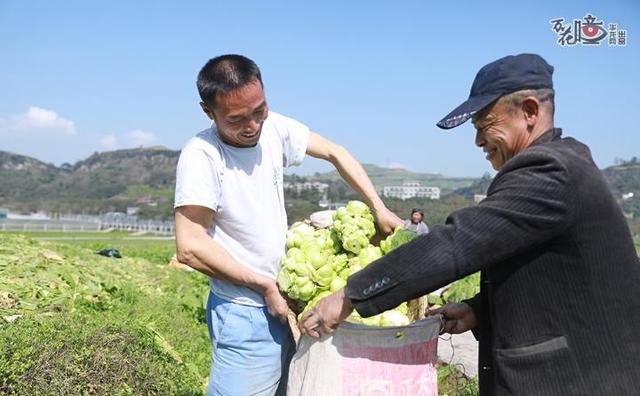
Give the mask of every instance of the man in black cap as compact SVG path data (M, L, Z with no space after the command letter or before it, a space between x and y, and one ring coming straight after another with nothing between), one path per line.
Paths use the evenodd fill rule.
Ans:
M304 333L314 336L331 331L355 308L363 318L377 314L480 270L481 274L481 293L468 301L447 305L433 312L443 314L445 332L457 334L471 329L480 341L479 371L481 395L525 395L632 395L640 391L640 266L626 222L602 174L593 161L588 147L574 139L562 137L562 131L553 125L554 97L551 66L538 55L522 54L500 59L483 67L474 80L469 99L437 124L444 129L456 127L471 118L477 131L475 141L498 172L481 204L451 213L445 224L393 251L349 278L345 288L323 300L304 317L301 327Z

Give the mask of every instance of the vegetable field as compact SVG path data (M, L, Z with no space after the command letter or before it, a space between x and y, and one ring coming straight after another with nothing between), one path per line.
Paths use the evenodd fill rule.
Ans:
M0 233L0 394L81 395L203 395L210 363L210 345L205 323L204 304L208 289L206 278L200 274L171 268L167 264L175 249L173 240L146 238L130 238L130 234L31 234L33 238L18 234ZM450 366L443 365L439 371L441 394L474 394L475 386ZM123 259L108 258L95 254L99 249L115 247L122 253ZM39 241L34 238L66 238L60 241Z
M210 347L205 325L203 301L207 292L207 282L203 276L170 268L166 264L174 248L165 241L130 241L118 246L119 239L103 241L75 241L70 244L39 242L20 235L2 234L0 238L0 394L111 394L203 394L210 361ZM95 255L94 250L107 245L118 247L125 258L115 259Z

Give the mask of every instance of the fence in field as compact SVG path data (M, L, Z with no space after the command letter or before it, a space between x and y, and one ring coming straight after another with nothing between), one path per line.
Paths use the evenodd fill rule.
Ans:
M31 232L79 232L122 231L157 234L162 235L173 235L174 231L174 223L169 221L147 220L139 219L133 216L128 216L118 213L99 216L69 216L59 217L55 219L45 218L38 218L32 219L26 218L0 219L0 231Z
M0 221L0 231L31 232L37 231L46 232L85 232L94 231L92 232L100 231L100 225L96 223L73 223L50 221L8 221Z
M129 221L131 222L123 221L114 221L112 222L104 222L100 224L100 230L115 230L135 232L151 233L165 235L174 235L174 226L173 222L147 221Z

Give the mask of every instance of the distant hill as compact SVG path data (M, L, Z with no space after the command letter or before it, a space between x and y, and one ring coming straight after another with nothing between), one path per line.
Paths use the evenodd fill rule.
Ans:
M483 177L476 179L469 185L455 190L447 195L456 196L461 196L472 199L476 194L485 195L490 185L493 180L493 178L490 174L486 173Z
M12 153L0 151L0 205L5 201L19 201L31 196L41 194L43 190L43 186L51 183L60 177L63 173L62 169L30 157Z
M636 157L631 160L605 169L604 173L609 183L614 194L619 201L624 211L636 219L640 219L640 163Z
M179 151L169 149L162 147L150 147L152 148L130 149L99 153L95 153L88 158L77 163L73 167L68 180L68 185L78 189L82 192L82 196L89 198L107 198L124 193L129 186L138 185L161 189L173 189L175 184L175 171L179 155Z
M138 200L142 199L155 204L158 211L165 209L171 205L175 179L175 169L180 152L162 147L153 147L96 153L74 165L64 164L59 167L26 156L0 151L0 206L6 206L13 210L26 211L44 210L55 212L86 212L123 211L128 206L134 206Z
M616 165L608 167L602 170L614 196L627 214L631 214L636 218L640 218L640 163L635 157L632 160ZM485 194L492 181L492 177L487 174L481 178L474 181L471 185L457 189L448 195L453 196L463 196L467 198L472 198L474 194Z
M617 196L631 192L635 192L635 195L640 194L640 163L636 159L606 168L603 171L612 189Z
M95 213L109 211L124 211L129 206L139 206L144 217L167 217L171 215L175 182L175 170L180 152L163 147L150 147L96 153L72 165L55 166L27 156L0 151L0 206L19 211L82 212ZM488 174L481 178L453 178L438 174L414 172L404 169L382 167L371 164L363 164L364 168L378 189L391 185L400 185L406 181L416 181L426 186L436 186L441 188L443 197L460 196L471 197L475 194L485 194L492 179ZM603 170L615 196L619 199L625 194L633 192L635 196L622 203L627 212L640 216L640 164L635 159ZM336 186L344 184L336 171L309 176L285 175L286 181L313 180L324 181ZM338 188L329 196L335 200L348 195L348 189Z
M463 178L449 177L438 174L413 172L402 168L388 168L370 164L363 164L363 167L377 188L381 188L384 186L401 185L406 181L415 181L419 182L424 186L432 186L439 187L444 194L460 188L471 186L478 178ZM317 180L331 181L335 182L341 179L337 171L333 171L323 174L315 174L313 178Z
M171 203L175 181L175 173L179 152L163 147L128 149L96 153L74 164L64 164L58 167L27 156L0 151L0 206L6 206L14 210L29 211L36 210L59 211L75 211L84 210L90 212L116 210L121 211L141 200L152 201L165 206ZM391 169L369 164L363 166L378 188L388 185L397 185L409 180L419 182L424 185L437 186L446 191L471 185L476 179L470 178L448 178L443 175L411 172L403 169ZM304 179L338 182L340 178L336 171L304 177ZM301 177L284 175L286 180L302 179Z

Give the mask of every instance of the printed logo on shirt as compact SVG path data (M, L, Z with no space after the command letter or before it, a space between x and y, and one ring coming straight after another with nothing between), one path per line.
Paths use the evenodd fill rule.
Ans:
M273 182L274 188L278 188L280 183L282 179L282 170L277 168L273 168Z

